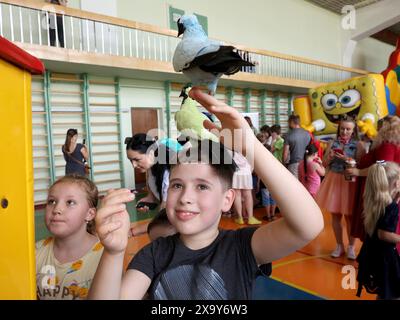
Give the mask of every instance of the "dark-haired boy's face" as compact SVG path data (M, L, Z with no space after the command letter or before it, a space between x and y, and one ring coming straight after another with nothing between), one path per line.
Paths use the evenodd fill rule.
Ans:
M221 211L229 211L234 199L234 190L225 188L226 186L217 175L211 166L207 164L180 164L174 167L171 171L166 208L169 220L182 235L195 235L209 232L212 233L217 229L221 216Z

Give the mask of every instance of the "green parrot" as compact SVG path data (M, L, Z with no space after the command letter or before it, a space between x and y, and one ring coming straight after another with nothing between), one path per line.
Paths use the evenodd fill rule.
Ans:
M191 88L187 87L182 90L180 97L184 97L181 106L180 111L175 113L175 119L176 125L178 130L193 139L199 140L208 139L219 143L219 138L203 127L204 120L210 120L207 116L198 110L196 101L190 98L188 94Z

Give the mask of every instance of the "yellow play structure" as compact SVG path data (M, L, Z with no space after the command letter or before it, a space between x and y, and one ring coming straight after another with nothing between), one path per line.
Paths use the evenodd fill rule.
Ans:
M398 37L395 51L390 55L388 66L381 74L369 74L332 83L328 83L318 87L310 89L307 96L297 97L294 101L294 110L295 114L299 115L302 127L311 132L316 136L322 136L336 133L338 122L345 116L351 116L357 121L357 125L361 132L372 138L377 134L377 125L378 121L388 115L400 115L400 37Z
M307 130L314 133L316 136L334 134L336 133L338 123L343 116L350 116L355 119L360 130L368 136L373 138L377 133L376 128L377 122L388 114L388 110L385 92L384 77L380 74L368 74L368 75L351 78L343 81L326 84L309 90L308 96L297 97L294 101L294 112L299 115L302 126Z
M0 141L0 149L2 153L0 169L0 274L0 299L36 299L34 213L33 185L32 134L31 95L31 74L40 74L44 72L43 63L0 36L0 100L1 104L0 111L2 134Z

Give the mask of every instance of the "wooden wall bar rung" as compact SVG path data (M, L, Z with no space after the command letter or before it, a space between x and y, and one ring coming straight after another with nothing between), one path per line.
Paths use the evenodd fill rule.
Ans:
M50 81L59 81L68 82L79 83L83 83L83 80L79 79L67 78L51 77Z
M100 115L98 116L107 115L117 115L120 113L116 112L111 112L112 111L108 112L90 112L91 115Z
M119 170L106 170L102 171L96 171L96 175L101 174L115 173L119 173L121 171Z
M83 94L83 92L71 91L67 91L55 90L51 90L51 94L69 95L79 95Z
M50 105L53 106L67 106L65 105L74 106L82 106L83 104L82 102L78 102L64 101L54 101L50 102Z
M115 93L107 93L93 92L89 92L89 96L93 96L108 97L114 97L119 95Z
M111 85L115 85L119 83L115 82L107 81L95 80L89 80L89 84L100 84Z
M104 107L116 107L116 104L114 103L89 103L89 106Z
M119 135L119 132L92 132L92 136L108 135Z
M98 184L102 184L114 182L119 182L122 180L120 179L111 179L109 180L95 180L95 183Z
M58 123L53 123L52 126L59 127L66 127L73 126L77 126L77 124L76 123L72 123L70 122L66 123L56 122Z
M94 126L101 126L116 125L120 123L116 121L117 122L91 122L91 125Z
M53 114L65 115L76 114L83 114L83 112L77 111L72 111L68 112L62 111L52 111Z
M112 164L119 163L119 160L111 160L109 161L95 161L94 164L97 165Z
M100 152L92 152L93 155L114 155L117 153L114 151L104 151Z
M36 178L35 176L34 180L37 181L50 181L50 178L49 177L43 178Z
M114 142L92 142L93 145L116 145L120 142L116 141Z

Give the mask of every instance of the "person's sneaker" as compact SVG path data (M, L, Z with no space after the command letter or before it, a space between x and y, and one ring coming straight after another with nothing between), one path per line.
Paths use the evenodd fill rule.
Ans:
M248 224L250 225L254 225L261 224L262 222L254 217L253 215L252 217L248 218Z
M344 253L343 245L337 244L337 246L335 250L331 253L331 257L336 258L337 258L343 255Z
M240 225L243 225L244 223L244 222L243 218L238 218L234 219L234 222Z
M348 247L347 254L347 258L351 260L356 260L356 255L355 251L354 246L350 245Z
M265 216L262 217L262 219L266 221L271 221L269 219L271 218L269 217L265 215Z

